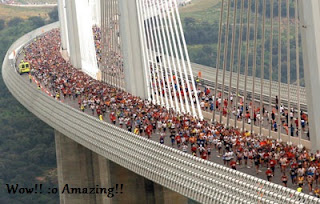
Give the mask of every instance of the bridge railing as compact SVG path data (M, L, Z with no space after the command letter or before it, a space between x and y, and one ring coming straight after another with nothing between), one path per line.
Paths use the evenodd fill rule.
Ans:
M59 24L44 27L22 37L11 46L4 60L2 72L5 83L13 95L31 112L55 129L82 145L112 161L132 171L168 188L192 199L202 203L316 203L320 203L319 199L269 182L193 156L180 151L136 135L125 130L99 120L50 97L43 92L36 89L34 84L30 84L27 80L21 80L21 78L10 64L8 56L15 49L18 54L17 47L19 49L36 36L40 35L42 31L47 32Z

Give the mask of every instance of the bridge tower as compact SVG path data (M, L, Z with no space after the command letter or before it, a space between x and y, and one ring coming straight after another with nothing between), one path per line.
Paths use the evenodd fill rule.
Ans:
M320 104L319 106L320 96L319 92L320 88L320 40L319 36L320 30L320 15L319 11L320 7L320 2L317 0L311 0L309 1L299 1L300 16L301 26L303 57L305 78L305 82L307 90L308 108L309 122L311 139L311 149L315 150L320 147Z
M147 83L146 83L141 41L138 22L137 0L90 0L86 2L71 0L58 0L58 7L60 22L61 44L62 51L67 57L72 65L77 68L82 70L94 78L100 80L110 83L118 88L124 89L128 92L143 99L147 99ZM65 135L55 130L55 135L58 175L60 198L60 203L64 204L75 203L80 204L95 203L99 204L114 203L187 203L188 199L181 195L128 170L113 162L82 146ZM123 185L123 194L110 198L105 194L98 195L61 193L63 189L72 188L81 188L100 187L107 188L115 186L116 184ZM85 68L98 63L92 59L92 53L96 51L93 46L87 46L86 40L89 44L94 45L93 41L92 26L98 26L101 30L101 53L104 59L99 62L99 71ZM81 13L93 12L91 25L90 23L81 18ZM111 66L123 66L123 76Z

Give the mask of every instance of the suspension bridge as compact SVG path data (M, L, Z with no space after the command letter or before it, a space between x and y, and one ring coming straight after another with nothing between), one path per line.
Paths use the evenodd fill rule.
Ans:
M201 140L201 133L195 130L218 130L227 132L235 129L233 137L241 138L240 133L246 131L254 138L271 140L301 149L316 151L320 147L319 112L317 91L319 87L318 41L315 35L320 28L318 23L320 6L318 1L280 0L262 1L221 0L216 66L212 68L190 62L177 2L173 0L94 0L90 1L58 0L60 22L45 26L23 36L10 47L4 60L2 71L4 80L11 93L31 112L55 129L59 189L67 183L79 188L125 184L124 193L111 199L103 195L90 195L60 194L60 203L186 203L190 202L211 203L320 203L318 198L247 174L204 159L203 152L197 157L191 155L192 147L185 142L186 152L159 143L154 132L151 140L139 135L140 120L147 126L154 122L148 112L154 112L152 117L173 119L182 118L178 125L190 130L185 131ZM205 110L201 105L203 101L199 93L203 87L199 87L194 76L202 72L202 85L213 90L212 102L214 107L212 111ZM30 76L30 81L17 73L16 68L23 57L30 60L34 70ZM283 46L286 48L287 83L281 82ZM310 132L310 141L305 137L302 126L301 110L308 115L308 128ZM103 118L104 112L99 115L101 100L111 103L106 112L110 111L110 120ZM281 126L291 128L294 122L290 114L297 119L296 138L282 130ZM275 81L273 74L273 50L278 50L278 74ZM300 87L300 57L302 55L306 87ZM134 124L132 133L125 129L120 123L127 118ZM248 119L255 120L255 113L265 117L268 122L249 123ZM58 29L62 41L49 43ZM296 62L294 68L290 63L290 50L294 50ZM295 70L297 77L295 85L291 84L290 75ZM261 75L257 75L257 58L261 59ZM265 53L267 36L270 40L269 53ZM47 46L46 51L33 50L43 44ZM242 115L230 114L233 109L242 111ZM156 130L164 128L163 134L170 134L164 125ZM119 110L127 116L114 116ZM265 78L263 70L268 70L269 79ZM179 127L167 127L180 133ZM274 131L274 123L279 125L278 131ZM90 108L83 105L92 100ZM198 149L209 147L206 143ZM148 127L142 131L148 134ZM269 114L263 113L265 108ZM93 18L87 18L84 13ZM249 57L253 58L251 65Z

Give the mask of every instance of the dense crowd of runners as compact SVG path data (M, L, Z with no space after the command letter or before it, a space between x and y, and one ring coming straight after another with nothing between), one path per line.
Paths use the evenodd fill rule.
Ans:
M180 149L185 152L190 152L195 156L208 160L212 157L221 157L225 165L235 169L240 167L255 168L257 174L264 173L267 180L272 181L275 174L282 174L281 180L285 187L289 181L296 185L298 191L302 191L304 185L308 186L308 191L319 197L320 191L318 187L320 183L320 152L311 153L305 148L300 149L294 145L290 145L271 139L263 139L247 131L243 132L233 127L228 128L221 124L212 124L205 120L200 120L188 114L178 114L172 110L168 110L152 103L94 79L77 69L63 59L60 53L60 39L59 30L55 29L38 38L24 49L25 55L25 60L32 64L31 76L35 77L39 83L43 84L57 99L65 99L77 101L80 111L87 112L103 120L108 121L138 135L150 138L155 138L164 145L165 140L170 140L172 147ZM208 96L207 90L201 90L200 97L206 104ZM205 105L204 109L210 108Z

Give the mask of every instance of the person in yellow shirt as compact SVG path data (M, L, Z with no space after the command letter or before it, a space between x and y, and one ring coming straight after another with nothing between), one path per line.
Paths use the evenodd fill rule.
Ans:
M139 128L137 126L134 130L134 134L139 135Z
M103 121L103 115L100 114L99 117L100 121Z
M314 193L316 197L320 198L320 188L316 187L318 188L315 188Z
M297 189L298 192L303 192L303 189L301 184L299 184L299 187Z

